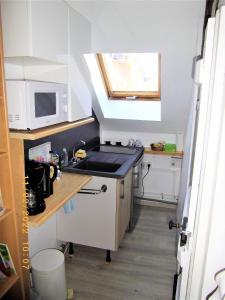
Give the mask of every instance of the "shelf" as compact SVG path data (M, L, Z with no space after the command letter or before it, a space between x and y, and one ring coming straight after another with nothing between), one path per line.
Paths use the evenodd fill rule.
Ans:
M12 138L20 139L25 140L35 140L62 132L67 130L85 125L93 122L96 120L92 117L89 118L74 122L66 122L51 126L35 130L29 131L31 132L25 131L17 131L11 130L9 135L11 139Z
M12 214L12 210L8 209L6 209L3 215L0 216L0 223L8 216Z
M5 279L4 281L0 282L0 300L8 291L16 282L19 278L20 277L16 274L13 275Z
M63 173L63 174L62 178L54 183L54 194L48 198L45 199L46 207L45 211L42 213L38 214L34 216L29 216L29 225L33 227L37 227L44 223L48 218L49 218L60 208L74 195L84 186L90 181L92 177L87 175L83 175L68 173Z
M151 150L151 148L146 147L144 151L145 154L161 155L168 156L177 157L182 158L183 156L183 151L170 152L160 151L155 151Z

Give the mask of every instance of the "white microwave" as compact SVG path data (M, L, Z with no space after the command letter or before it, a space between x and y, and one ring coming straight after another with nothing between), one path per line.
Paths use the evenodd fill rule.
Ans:
M9 127L13 129L31 130L67 121L68 119L68 90L66 84L35 81L17 80L7 80L6 83L7 98Z

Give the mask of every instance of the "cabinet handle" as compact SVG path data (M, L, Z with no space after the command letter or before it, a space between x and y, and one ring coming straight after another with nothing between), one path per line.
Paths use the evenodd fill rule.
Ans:
M101 189L89 189L85 188L80 190L78 193L83 194L85 194L96 195L107 191L107 185L103 185L102 184Z
M124 199L125 197L125 193L124 184L124 180L121 181L122 191L122 196L121 194L120 199Z
M135 178L136 176L136 185L133 187L135 188L139 188L139 183L140 173L138 172L134 172L133 175L133 180L135 184Z

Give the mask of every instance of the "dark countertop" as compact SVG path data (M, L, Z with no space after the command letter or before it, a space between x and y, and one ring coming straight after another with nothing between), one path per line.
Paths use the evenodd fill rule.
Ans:
M88 170L81 169L77 169L72 166L65 167L63 171L68 172L70 172L78 174L85 174L95 176L107 177L112 178L117 178L119 179L124 178L129 171L136 163L143 154L144 150L143 148L138 148L135 154L129 154L119 153L95 151L87 151L87 157L88 161L95 162L112 163L117 164L121 164L121 166L117 171L113 172L107 172Z

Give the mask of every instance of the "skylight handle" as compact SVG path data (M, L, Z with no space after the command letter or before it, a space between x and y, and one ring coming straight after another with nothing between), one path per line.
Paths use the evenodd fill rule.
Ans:
M137 98L137 96L126 96L125 98L128 100L136 100Z

